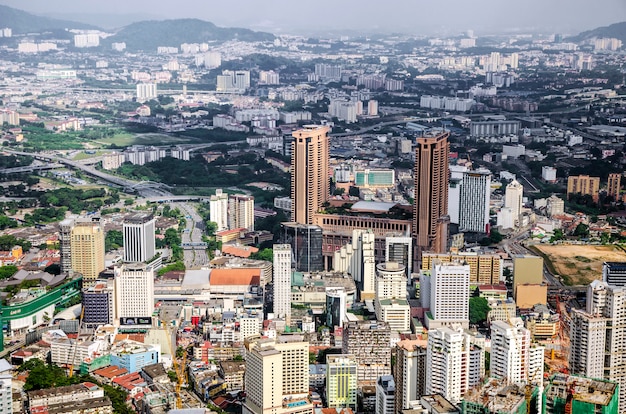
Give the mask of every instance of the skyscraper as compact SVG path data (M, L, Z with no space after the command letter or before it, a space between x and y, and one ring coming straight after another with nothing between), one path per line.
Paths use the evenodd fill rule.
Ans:
M254 231L254 197L240 194L236 194L228 196L228 225L229 229L244 228L249 231Z
M376 385L376 405L375 414L394 414L395 410L394 408L396 388L393 376L389 375L384 375L378 378Z
M274 291L273 298L274 313L275 317L284 318L288 326L290 324L291 308L291 246L287 244L275 244L273 247L273 287Z
M95 281L101 271L105 269L105 264L104 255L105 251L104 238L104 232L99 222L99 218L94 220L77 222L71 231L70 237L71 265L73 270L83 275L83 282L85 286L91 286Z
M459 230L463 231L481 233L487 233L489 224L490 197L491 189L491 174L486 168L473 171L464 172L460 191Z
M222 192L222 189L216 189L216 194L211 196L209 201L210 211L210 221L217 223L217 231L222 231L228 229L228 195Z
M327 126L310 125L293 133L294 140L292 145L291 174L292 221L302 224L313 224L313 215L329 199L329 138L328 134L331 129Z
M416 241L416 252L418 256L424 251L430 251L443 254L447 249L448 225L449 221L448 212L448 187L449 173L448 160L449 154L448 131L434 135L428 135L417 139L414 176L415 182L415 193L413 225L413 235Z
M124 218L123 229L124 255L122 259L126 262L145 262L153 258L156 254L155 239L155 220L152 214L138 213L130 217Z

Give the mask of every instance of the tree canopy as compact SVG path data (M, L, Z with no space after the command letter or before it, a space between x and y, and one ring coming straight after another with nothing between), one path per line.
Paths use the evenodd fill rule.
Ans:
M489 307L487 299L480 297L471 297L469 303L469 313L470 323L474 325L479 324L487 320L487 315L491 308Z

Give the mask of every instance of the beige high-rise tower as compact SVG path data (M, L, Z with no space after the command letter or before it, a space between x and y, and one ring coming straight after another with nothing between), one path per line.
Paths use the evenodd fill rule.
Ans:
M417 138L417 142L414 173L415 187L415 192L413 226L413 234L416 241L416 252L419 256L424 251L439 253L447 252L447 238L449 218L448 213L448 193L449 171L448 159L449 155L449 131Z
M85 286L90 286L97 278L99 273L105 269L105 261L104 257L105 249L104 231L99 222L93 221L77 222L71 231L70 241L71 259L71 266L72 270L83 275L83 282Z
M309 125L292 133L294 140L292 145L291 176L292 221L301 224L313 224L313 215L328 200L330 191L329 178L329 135L330 128L327 126Z

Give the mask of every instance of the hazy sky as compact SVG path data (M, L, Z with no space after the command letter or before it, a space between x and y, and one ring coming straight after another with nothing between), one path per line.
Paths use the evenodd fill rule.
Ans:
M225 0L129 0L0 0L2 4L38 14L77 20L88 20L93 24L95 15L102 14L102 26L111 27L110 15L132 15L131 20L150 19L163 19L193 17L213 22L219 26L238 26L279 33L287 33L295 31L323 31L400 32L418 34L427 34L435 31L455 34L473 28L477 34L504 31L533 30L537 32L575 34L581 31L626 20L626 0L403 0ZM128 23L128 16L122 24Z

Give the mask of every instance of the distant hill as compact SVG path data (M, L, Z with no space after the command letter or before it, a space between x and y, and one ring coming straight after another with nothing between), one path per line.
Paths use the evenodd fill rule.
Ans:
M106 39L103 44L108 45L114 42L125 42L128 51L134 51L141 50L154 52L160 46L179 47L183 43L200 43L210 41L224 41L236 39L244 41L260 41L273 40L275 35L265 32L256 32L248 29L238 28L224 28L218 27L212 23L196 19L178 19L174 20L154 21L145 21L133 23L121 29L114 35Z
M37 33L51 31L57 31L65 29L99 29L98 27L91 25L72 21L56 19L40 16L6 6L0 4L0 28L10 27L14 34Z
M588 31L583 32L573 37L566 39L569 41L578 42L596 37L599 38L615 38L620 39L626 46L626 22L620 22L608 26L596 28Z

